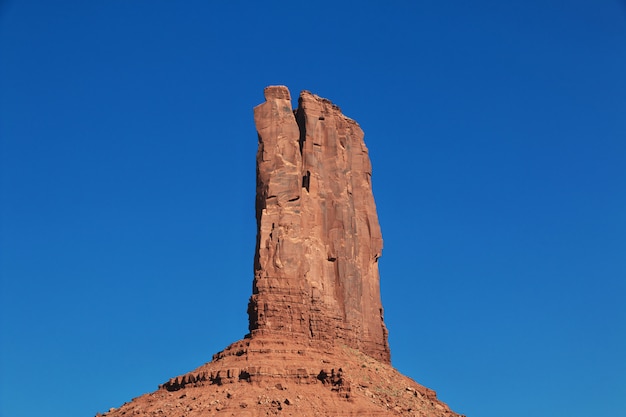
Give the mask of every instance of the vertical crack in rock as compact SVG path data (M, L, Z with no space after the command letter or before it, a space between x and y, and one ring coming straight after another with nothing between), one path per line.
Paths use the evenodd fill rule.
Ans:
M377 259L381 256L382 238L371 186L371 166L362 131L357 123L342 114L340 109L328 100L304 90L300 95L297 111L292 111L290 93L285 86L272 86L265 89L265 102L253 110L258 135L256 208L257 224L257 246L255 255L253 293L248 307L250 334L279 334L283 338L302 338L349 346L386 363L390 363L390 353L383 319Z

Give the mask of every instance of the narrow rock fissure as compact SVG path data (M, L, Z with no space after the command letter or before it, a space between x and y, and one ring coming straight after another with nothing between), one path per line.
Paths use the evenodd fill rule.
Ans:
M305 188L307 192L309 192L310 184L310 178L311 174L310 171L307 170L305 175L303 176L302 181L302 188Z
M302 102L301 97L298 102L299 103L298 107L294 112L296 122L298 126L299 132L299 147L301 156L303 155L304 147L306 139L306 117L303 110L301 104Z

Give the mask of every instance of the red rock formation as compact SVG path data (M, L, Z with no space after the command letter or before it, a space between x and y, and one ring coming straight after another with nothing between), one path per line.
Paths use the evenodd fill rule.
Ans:
M435 392L402 375L390 366L350 348L315 349L294 341L277 341L260 337L252 337L236 343L214 356L213 361L185 375L173 378L154 392L140 397L106 413L107 417L149 416L186 417L222 416L261 417L276 415L304 417L350 416L355 417L409 416L430 417L461 417L437 399Z
M266 102L254 110L259 139L257 162L257 249L255 257L253 293L249 305L249 335L213 356L213 360L193 371L166 381L155 393L146 394L106 413L109 417L136 416L198 417L203 416L356 416L360 417L399 416L461 417L437 399L435 392L402 375L389 365L390 356L380 297L377 261L381 254L382 241L371 188L371 168L361 128L329 101L305 91L301 93L298 110L292 112L289 92L286 87L268 87L265 91Z
M255 277L249 309L251 335L270 332L279 337L300 337L341 343L389 364L390 358L386 327L383 322L377 261L382 252L382 239L371 186L371 167L362 131L356 122L344 116L338 107L326 100L305 91L300 94L298 110L292 112L289 92L286 87L268 87L265 91L266 102L256 107L254 113L259 139L257 162L257 203L258 242L255 260Z

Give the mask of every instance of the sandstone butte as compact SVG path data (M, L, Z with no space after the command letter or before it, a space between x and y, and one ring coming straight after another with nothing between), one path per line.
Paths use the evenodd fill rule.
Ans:
M459 416L437 399L435 392L402 375L392 367L380 293L378 262L382 249L382 238L372 191L370 161L360 126L328 100L304 90L300 95L298 109L292 110L290 93L284 85L265 88L265 102L253 109L258 136L256 204L257 235L252 296L248 304L249 334L213 356L212 361L160 385L157 391L139 397L104 414L109 417L132 416L303 416L417 416L448 417Z

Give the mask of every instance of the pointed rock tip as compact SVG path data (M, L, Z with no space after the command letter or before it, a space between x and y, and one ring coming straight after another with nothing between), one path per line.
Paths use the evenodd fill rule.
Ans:
M335 104L330 100L326 98L322 97L307 90L302 90L299 97L299 103L304 102L310 101L315 101L326 104L331 108L339 113L339 115L349 122L359 126L358 122L344 114L339 106Z
M302 99L311 99L329 103L333 104L330 100L315 94L308 90L302 90L300 93L299 98Z
M286 86L279 85L277 86L269 86L264 89L264 95L266 100L275 99L280 99L291 100L290 93Z

